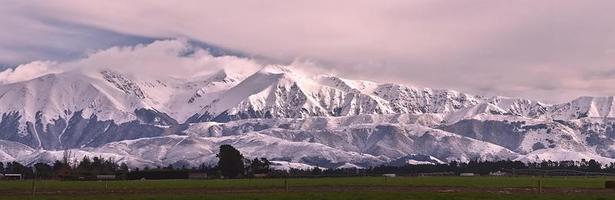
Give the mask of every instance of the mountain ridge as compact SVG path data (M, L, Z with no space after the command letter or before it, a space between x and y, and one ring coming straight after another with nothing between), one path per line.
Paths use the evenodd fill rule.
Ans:
M411 158L428 157L441 161L484 159L508 159L528 161L544 158L565 158L561 152L568 152L571 158L588 157L606 161L615 161L615 110L613 97L581 97L566 103L552 105L526 99L507 97L487 97L442 89L419 88L397 84L345 79L330 75L308 75L296 72L284 66L267 66L253 74L243 75L224 70L182 78L172 77L148 77L144 75L124 73L116 69L78 70L47 74L28 80L0 85L0 159L30 163L36 160L47 161L60 155L65 150L80 152L79 155L99 155L112 156L136 166L149 166L175 164L197 165L201 162L211 162L216 146L225 143L234 144L248 156L270 157L274 161L332 167L349 166L367 167ZM140 149L162 148L157 155L142 154ZM282 156L286 152L303 152L313 153ZM126 141L147 141L134 144ZM192 157L181 157L182 152ZM163 143L153 146L162 141L176 141ZM576 151L580 156L570 154Z

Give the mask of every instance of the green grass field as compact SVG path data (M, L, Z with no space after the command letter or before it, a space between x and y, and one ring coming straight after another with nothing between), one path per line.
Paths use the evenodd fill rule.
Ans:
M155 200L159 199L170 200L327 200L331 199L338 200L472 200L476 199L515 200L580 200L586 199L593 200L606 200L615 199L612 194L608 195L604 194L503 194L469 193L436 193L414 192L397 192L393 193L389 192L327 192L323 193L251 193L229 194L182 194L150 195L146 194L132 195L76 196L39 196L34 199L51 200L78 200L82 199L95 200ZM26 200L32 198L28 196L21 196L19 197L0 197L1 199L14 200Z
M615 180L615 178L592 177L588 178L582 177L550 177L546 178L538 177L398 177L394 178L374 177L345 177L341 178L304 178L288 179L289 186L406 186L445 186L486 188L493 187L536 187L540 179L544 188L552 187L597 188L603 188L605 180ZM42 189L159 189L163 188L168 189L205 188L262 188L283 187L285 179L245 179L223 180L215 179L217 180L157 180L107 181L61 181L49 180L36 182L37 188ZM0 190L27 190L31 188L32 181L0 181Z
M606 180L614 180L615 178L555 177L544 178L540 177L400 177L394 178L374 177L354 177L352 178L308 178L288 179L289 192L285 192L285 179L194 180L94 181L39 181L35 183L38 194L35 199L367 199L519 199L523 198L536 199L615 199L615 191L602 189ZM27 199L31 198L32 181L0 181L0 199ZM537 190L539 179L545 192L538 195ZM514 190L498 190L501 188L513 188ZM449 187L455 190L448 191Z

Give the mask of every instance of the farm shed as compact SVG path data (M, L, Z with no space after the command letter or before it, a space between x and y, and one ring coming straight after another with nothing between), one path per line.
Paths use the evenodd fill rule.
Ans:
M383 174L384 177L396 177L396 174Z
M470 177L477 176L473 173L461 173L460 176L463 177Z
M208 177L207 173L189 173L188 178L189 179L207 179Z
M99 180L113 180L117 179L117 176L115 175L96 175L96 179Z
M21 174L4 174L4 179L9 180L23 180L23 175Z

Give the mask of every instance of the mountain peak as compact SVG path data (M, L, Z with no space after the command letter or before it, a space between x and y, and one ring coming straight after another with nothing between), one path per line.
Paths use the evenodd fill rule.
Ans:
M615 113L614 98L613 96L603 97L595 97L583 96L585 97L580 97L576 99L571 102L571 106L579 112L581 116L592 117L599 117L603 118L610 117L615 117Z
M172 155L150 157L138 153L140 148L160 148L162 155L170 148L176 154L191 152L204 152L209 155L209 147L224 142L233 142L249 149L248 153L259 156L260 151L273 153L280 152L277 148L299 148L299 153L290 156L293 162L302 162L303 151L309 151L309 155L334 161L336 166L365 163L382 164L398 158L419 153L446 161L453 159L523 159L524 154L543 148L564 148L585 151L590 155L603 155L615 159L614 139L611 132L615 110L614 97L582 97L564 104L548 105L526 99L505 97L484 97L443 89L420 88L398 84L345 79L337 76L326 75L312 77L284 66L269 65L247 76L227 70L207 71L187 77L168 77L108 70L82 72L77 70L42 76L35 79L0 86L0 147L3 140L17 142L32 148L42 148L43 153L53 150L72 148L88 153L81 148L90 148L113 155L130 155L148 162L169 164L179 160L160 160L161 157L180 158ZM22 161L26 157L13 153L4 155L0 151L0 156ZM198 130L189 130L191 136L187 138L183 134L192 127L203 127ZM204 155L193 156L200 162L210 159ZM565 120L556 123L552 119Z
M265 66L258 71L258 73L274 74L278 74L293 73L293 72L289 67L280 65L269 65Z

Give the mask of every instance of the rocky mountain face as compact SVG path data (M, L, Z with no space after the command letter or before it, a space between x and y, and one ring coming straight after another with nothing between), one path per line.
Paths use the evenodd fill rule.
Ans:
M552 105L519 98L477 96L450 90L419 88L397 84L383 84L366 81L349 80L334 76L308 76L281 66L268 66L255 73L245 76L225 71L187 78L157 78L111 70L73 71L49 74L25 81L0 85L0 161L18 161L27 164L58 159L69 149L77 160L86 155L111 157L134 166L180 165L197 165L201 163L214 163L217 149L221 144L230 144L238 148L248 157L266 157L279 163L337 168L346 166L365 167L383 164L430 163L456 161L509 159L522 161L594 159L604 163L615 161L615 111L613 97L582 97L567 103Z

